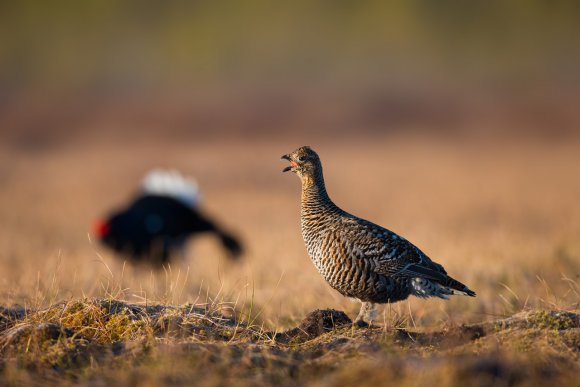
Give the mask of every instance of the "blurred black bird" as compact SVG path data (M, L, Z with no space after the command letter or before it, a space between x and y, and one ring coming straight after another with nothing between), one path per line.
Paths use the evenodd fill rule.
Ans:
M201 233L212 233L219 239L231 259L237 259L243 253L243 247L237 238L224 230L199 210L198 206L200 197L197 185L193 180L185 178L175 171L153 170L147 174L143 181L141 192L127 208L113 213L104 220L99 220L95 222L93 231L105 245L139 263L148 263L156 267L160 267L169 262L176 253L182 250L188 238Z

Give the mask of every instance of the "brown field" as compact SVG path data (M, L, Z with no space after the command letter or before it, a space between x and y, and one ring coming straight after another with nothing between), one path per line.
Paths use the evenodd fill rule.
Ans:
M516 1L449 2L329 1L70 1L0 0L0 386L142 386L172 385L233 386L576 386L580 387L580 49L580 2ZM352 326L359 307L330 288L316 271L306 253L300 233L300 183L295 176L280 173L286 164L278 158L301 145L311 145L322 157L329 195L344 209L401 234L446 268L448 273L477 292L477 298L414 299L382 307L371 328ZM160 272L127 264L89 235L94 221L131 200L144 174L154 167L172 168L197 178L202 191L202 208L243 241L247 251L238 263L229 261L215 239L205 235L190 241L181 257Z
M580 342L578 319L580 271L580 141L464 140L409 135L327 139L321 135L278 138L266 135L246 140L158 141L120 136L118 141L82 138L62 145L34 151L5 146L0 153L0 305L4 305L0 367L5 383L83 383L88 385L121 384L255 384L376 385L392 379L401 385L420 385L427 382L445 385L529 385L555 383L578 385ZM477 299L456 297L449 301L413 299L383 308L375 329L354 329L348 324L326 334L276 340L276 334L296 326L313 310L332 308L354 317L359 307L332 290L319 276L305 252L299 229L299 180L280 171L285 165L277 159L300 145L311 145L322 156L329 195L344 209L402 234L477 293ZM92 239L88 231L93 220L129 200L143 174L152 167L170 167L196 177L202 189L204 208L242 238L248 250L240 264L229 263L213 239L201 237L191 242L183 259L161 273L126 265ZM159 329L159 314L125 307L122 313L93 298L170 307L164 312L181 317ZM192 309L170 309L186 303L204 309L194 316ZM516 323L492 322L514 315ZM566 311L574 313L560 316L549 311Z

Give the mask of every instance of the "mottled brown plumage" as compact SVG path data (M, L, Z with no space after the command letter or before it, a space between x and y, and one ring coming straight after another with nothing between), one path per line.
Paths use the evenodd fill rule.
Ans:
M457 294L475 296L474 292L458 281L449 276L441 265L434 262L415 246L400 236L380 226L350 214L337 207L328 196L324 182L321 162L317 154L311 148L304 146L282 157L291 163L284 171L292 171L300 177L302 183L301 206L301 221L302 233L308 253L319 272L331 286L345 296L357 299L363 303L356 321L360 324L371 322L375 316L375 303L385 303L403 300L412 295L419 297L436 297L447 299L449 295Z

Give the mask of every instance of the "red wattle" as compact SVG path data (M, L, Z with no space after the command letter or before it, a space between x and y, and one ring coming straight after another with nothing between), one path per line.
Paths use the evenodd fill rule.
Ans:
M108 222L98 219L100 220L96 220L93 224L93 231L97 236L102 237L106 235L109 231L110 230L110 226Z

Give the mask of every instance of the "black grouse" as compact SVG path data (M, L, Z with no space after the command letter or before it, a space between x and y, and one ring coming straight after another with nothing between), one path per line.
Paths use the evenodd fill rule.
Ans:
M214 233L233 260L241 255L243 248L237 238L225 231L212 220L201 212L198 207L199 193L194 181L186 179L175 172L155 170L147 174L143 182L142 190L127 208L114 212L104 220L97 221L94 226L94 232L105 245L125 255L135 262L143 262L158 267L170 262L171 257L181 250L189 237L202 233Z
M326 191L321 162L316 152L305 146L281 157L291 163L283 172L290 171L298 175L302 182L301 205L301 221L302 235L309 255L321 275L331 286L345 296L362 301L362 306L356 321L358 325L366 325L376 317L375 303L391 303L406 299L411 295L424 298L435 297L446 299L451 295L460 295L475 296L475 293L463 284L449 276L441 265L433 261L415 246L402 237L378 225L345 212L333 203Z

